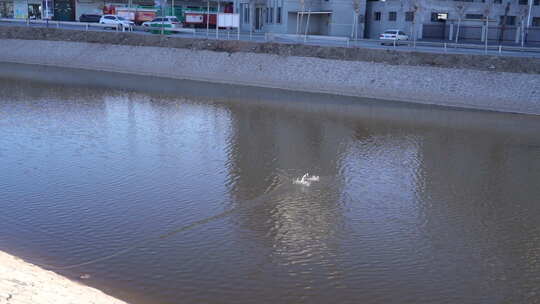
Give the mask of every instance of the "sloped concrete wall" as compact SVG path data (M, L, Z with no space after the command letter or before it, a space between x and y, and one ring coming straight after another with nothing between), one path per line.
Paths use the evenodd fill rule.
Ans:
M149 46L234 53L241 52L287 56L309 57L347 61L358 61L382 63L393 65L424 66L491 71L519 73L540 74L540 58L474 55L438 53L414 52L361 48L354 48L306 45L302 44L262 43L246 41L224 40L208 40L155 35L144 35L126 32L87 31L49 28L38 28L19 26L1 26L0 31L0 39L44 40L49 41L65 41L97 43L130 46Z
M222 52L196 49L117 45L96 43L11 39L0 39L0 61L46 65L118 72L225 83L353 96L460 107L521 113L540 114L540 74L498 72L464 69L455 69L423 66L397 65L359 61L349 61L311 57L289 56L247 52Z

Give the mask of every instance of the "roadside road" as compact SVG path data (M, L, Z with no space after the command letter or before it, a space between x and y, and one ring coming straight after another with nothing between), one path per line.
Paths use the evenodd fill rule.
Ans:
M461 44L421 41L419 41L413 46L411 41L394 45L381 45L380 41L376 40L359 40L318 38L315 36L309 36L307 40L303 35L302 36L241 32L239 36L236 31L221 30L216 34L216 29L197 29L190 33L174 33L167 36L178 37L204 39L235 40L239 39L244 41L285 43L292 44L302 44L322 46L330 46L353 47L373 49L402 51L411 52L419 52L445 54L490 55L505 56L540 58L540 48L527 48L520 50L514 47L504 46L499 49L498 46L490 45L490 49L486 51L483 44ZM21 26L38 27L42 28L47 27L74 30L101 31L115 32L115 30L107 29L100 27L90 26L86 28L85 24L57 24L53 21L49 24L40 23L10 22L0 21L0 26ZM142 27L136 27L132 33L143 35L157 35L143 30Z

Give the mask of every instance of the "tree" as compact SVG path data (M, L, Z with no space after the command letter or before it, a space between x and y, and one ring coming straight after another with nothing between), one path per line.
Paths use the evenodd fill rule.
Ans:
M491 14L493 6L493 0L485 0L484 8L483 10L485 21L485 52L487 52L489 36L488 37L489 31L489 18Z
M459 1L455 1L454 4L454 9L458 18L457 28L456 30L455 43L457 44L459 40L459 38L461 23L465 16L468 9L468 4L467 2Z
M352 27L351 38L354 38L356 41L358 38L358 28L359 18L361 7L361 0L352 0L353 14L353 20Z
M499 44L502 44L504 39L504 33L506 28L508 16L508 13L510 9L510 2L507 2L507 4L505 8L505 12L503 17L502 22L501 28L499 36Z
M296 34L298 35L299 33L302 29L300 25L303 23L303 14L305 10L305 0L298 0L300 5L300 10L298 10L302 13L297 13L297 27Z
M402 6L406 7L412 14L411 27L411 35L413 39L413 44L415 48L416 45L417 34L416 25L416 21L417 15L422 9L422 0L407 0L403 1Z
M527 20L529 11L529 7L528 6L524 6L520 9L519 14L520 20L521 40L521 44L522 48L524 46L525 38L525 29L527 25Z
M308 32L309 28L309 24L311 13L311 7L312 5L311 0L298 0L301 8L300 18L300 22L298 22L298 13L297 16L297 34L299 38L299 31L301 32L302 31L303 21L303 17L306 11L306 7L309 7L309 11L307 13L307 17L306 24L304 30L304 41L308 40L307 39Z

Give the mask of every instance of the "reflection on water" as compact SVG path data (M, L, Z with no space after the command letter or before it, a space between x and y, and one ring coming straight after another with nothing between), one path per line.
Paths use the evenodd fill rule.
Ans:
M404 105L327 96L107 74L95 81L85 72L9 65L17 79L0 78L0 248L75 278L85 273L92 276L84 282L136 303L534 303L540 299L540 138L538 117ZM308 187L291 182L307 172L321 177Z

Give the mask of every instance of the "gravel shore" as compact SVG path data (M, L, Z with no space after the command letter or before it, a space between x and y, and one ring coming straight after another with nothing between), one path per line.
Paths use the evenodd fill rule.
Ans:
M77 283L50 271L45 270L37 266L28 263L4 252L0 251L0 304L68 304L66 303L75 304L125 304L126 302L111 297L96 289Z

